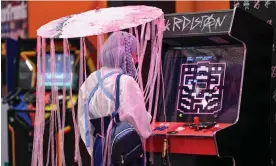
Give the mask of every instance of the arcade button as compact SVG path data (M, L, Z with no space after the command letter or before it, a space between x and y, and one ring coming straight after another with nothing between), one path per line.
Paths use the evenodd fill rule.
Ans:
M36 108L33 104L29 104L28 106L28 110L36 110Z
M69 96L66 97L67 104L66 105L67 110L68 109L72 109L73 105L74 107L77 102L77 96L73 95L72 98Z
M61 100L59 101L63 100L64 96L63 98L63 95L58 95L58 100ZM66 99L67 101L67 98Z
M170 126L170 123L165 123L167 124L161 123L160 126Z
M51 96L50 93L46 93L45 96L44 101L45 99L45 103L46 105L50 104L51 100Z
M48 111L56 111L57 109L57 105L55 104L49 104L45 106L45 110Z
M154 131L159 130L157 131L162 131L169 128L167 127L169 126L158 126L160 127L156 127L154 130Z
M184 130L185 128L181 126L179 126L175 131L179 132L180 131Z
M10 117L9 120L9 122L13 123L15 120L13 117Z
M167 134L176 134L181 131L185 129L184 127L180 126L178 127L174 130L172 131L168 131Z

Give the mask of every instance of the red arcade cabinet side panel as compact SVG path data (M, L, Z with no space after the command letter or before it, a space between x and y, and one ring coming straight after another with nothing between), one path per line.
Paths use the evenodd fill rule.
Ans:
M152 123L153 132L153 136L147 140L147 149L148 153L150 148L153 152L157 152L162 153L163 149L163 143L167 132L172 132L176 130L181 126L186 129L184 129L175 134L168 134L169 150L168 148L169 153L182 154L205 155L217 155L217 150L216 143L214 137L214 133L231 125L232 124L221 123L215 124L217 125L212 128L208 129L204 129L200 131L195 131L195 130L188 127L186 123L170 122L167 130L159 131L154 129L159 126L163 126L165 124L160 122L158 122L153 125Z

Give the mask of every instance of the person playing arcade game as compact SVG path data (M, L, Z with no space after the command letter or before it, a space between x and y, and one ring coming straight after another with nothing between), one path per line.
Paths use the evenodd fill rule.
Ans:
M102 67L98 70L94 72L88 77L79 90L78 113L78 123L81 137L86 146L89 153L94 159L94 165L97 166L108 165L112 163L114 165L143 165L143 140L147 139L151 134L150 122L152 117L146 110L143 94L134 78L136 74L136 70L133 57L136 53L137 40L134 36L126 32L114 32L105 43L102 51L99 57ZM133 126L134 132L138 133L123 133L128 136L125 136L119 134L125 131L121 129L130 128ZM109 138L109 133L111 133L111 137L112 145L108 142ZM116 140L116 137L120 137L123 142ZM92 133L93 139L89 139L90 133ZM88 120L90 121L91 127L88 126ZM127 155L127 151L132 153L131 155ZM111 151L107 150L111 145ZM110 151L115 153L109 154ZM104 163L107 159L107 164Z

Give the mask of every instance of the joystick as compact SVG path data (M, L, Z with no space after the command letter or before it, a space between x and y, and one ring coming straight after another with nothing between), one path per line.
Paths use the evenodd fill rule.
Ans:
M200 122L199 117L195 116L197 117L194 117L193 121L194 119L194 123L196 127L196 131L199 131L199 126Z

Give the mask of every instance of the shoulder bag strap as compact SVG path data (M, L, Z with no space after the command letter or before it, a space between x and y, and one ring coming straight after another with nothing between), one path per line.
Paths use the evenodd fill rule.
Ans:
M112 114L112 117L115 123L118 123L120 121L119 118L118 110L120 106L120 79L122 75L123 74L119 74L116 79L116 91L115 106L115 110Z

